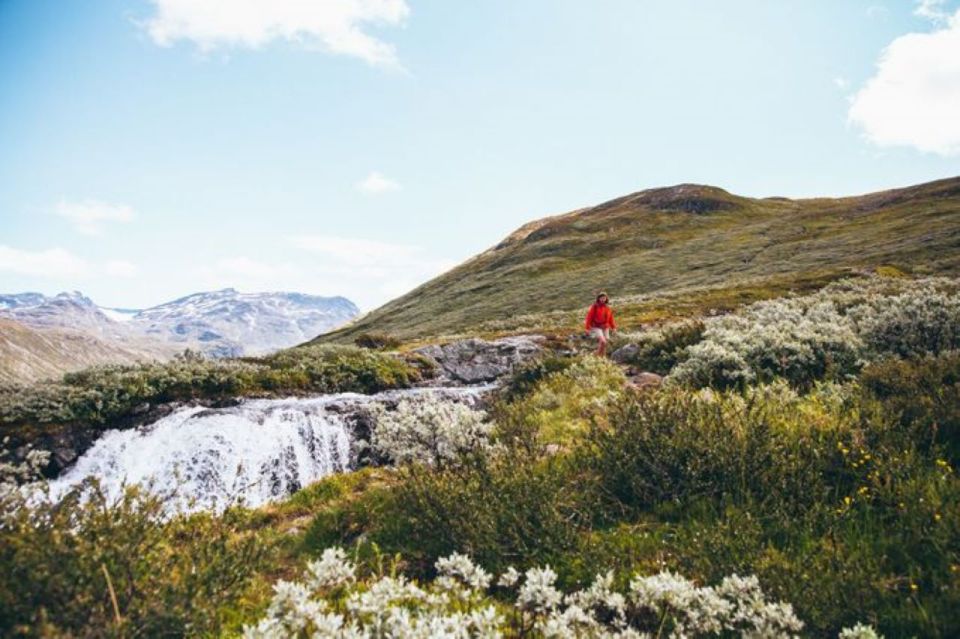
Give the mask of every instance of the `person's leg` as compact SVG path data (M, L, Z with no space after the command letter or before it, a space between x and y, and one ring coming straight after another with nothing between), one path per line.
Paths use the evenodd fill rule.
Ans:
M608 338L608 333L601 329L598 333L599 344L598 347L597 355L601 357L605 357Z

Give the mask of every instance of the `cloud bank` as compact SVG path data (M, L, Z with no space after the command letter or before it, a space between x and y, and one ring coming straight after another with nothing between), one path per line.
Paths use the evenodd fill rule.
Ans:
M128 206L120 204L113 204L90 199L77 202L61 200L55 210L56 214L69 220L78 232L88 235L100 235L103 231L104 224L112 222L124 223L132 221L135 216L133 209Z
M319 48L331 53L359 58L371 65L385 67L400 67L394 46L370 34L366 29L372 25L401 26L411 11L404 0L153 0L154 13L143 25L152 40L160 46L170 46L181 40L191 41L202 51L207 52L222 48L260 48L276 40L295 42L309 48Z
M866 139L879 146L904 146L945 156L960 156L960 43L960 9L950 17L942 13L941 2L925 2L918 5L917 13L931 18L938 27L927 33L910 33L897 38L884 50L878 62L875 75L853 96L849 110L849 120L862 130Z
M377 194L400 189L400 184L396 181L385 176L377 171L373 171L365 178L356 184L357 189L367 193Z

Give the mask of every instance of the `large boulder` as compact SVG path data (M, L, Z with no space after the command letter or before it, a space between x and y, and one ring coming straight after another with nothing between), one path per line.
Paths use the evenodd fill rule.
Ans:
M516 336L491 341L475 338L438 345L429 345L416 351L431 360L445 380L467 384L476 384L494 381L512 371L515 366L542 353L545 338L541 336Z

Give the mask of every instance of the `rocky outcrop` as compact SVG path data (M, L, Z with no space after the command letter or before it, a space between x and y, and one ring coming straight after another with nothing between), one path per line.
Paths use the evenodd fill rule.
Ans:
M636 361L640 351L640 347L636 344L632 343L628 343L614 351L610 356L613 361L622 364L627 364Z
M491 341L475 338L438 345L430 345L415 351L427 358L436 366L441 380L466 384L476 384L494 381L512 371L515 366L542 353L545 338L541 336L514 336Z

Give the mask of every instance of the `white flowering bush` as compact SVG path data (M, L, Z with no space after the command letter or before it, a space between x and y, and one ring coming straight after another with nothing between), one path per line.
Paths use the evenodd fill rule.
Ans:
M446 401L432 394L423 397L403 399L392 412L381 405L373 409L376 424L373 430L371 444L376 452L394 463L403 464L419 462L438 466L453 463L465 453L486 451L491 447L490 436L493 425L486 420L485 413L458 402Z
M304 582L279 581L274 587L274 596L262 620L243 629L245 639L391 637L399 638L472 637L614 638L735 636L768 639L799 636L805 626L788 603L768 601L756 577L731 575L716 586L701 586L668 570L652 576L635 575L624 593L614 587L614 573L599 574L588 588L564 594L556 585L557 575L549 566L529 569L523 574L511 567L495 580L466 556L457 554L436 561L437 576L432 582L420 584L395 575L373 574L364 579L357 577L357 566L348 560L342 548L327 549L320 560L309 565ZM840 633L843 639L867 639L879 637L871 627L859 624Z
M21 459L16 459L12 451L8 449L10 438L6 436L3 441L3 447L0 451L0 514L11 508L19 507L21 498L25 495L21 489L24 485L41 477L43 469L46 465L50 456L50 452L30 448Z
M781 377L798 386L810 386L815 380L845 378L858 372L864 363L887 356L915 357L960 348L960 281L940 278L914 281L898 281L877 278L839 282L811 295L760 302L750 305L737 314L707 320L702 340L688 347L683 360L671 371L670 380L692 386L737 387Z

